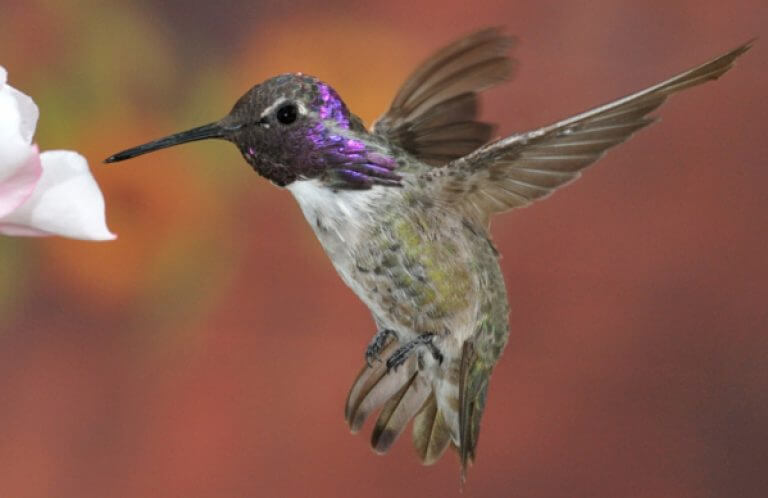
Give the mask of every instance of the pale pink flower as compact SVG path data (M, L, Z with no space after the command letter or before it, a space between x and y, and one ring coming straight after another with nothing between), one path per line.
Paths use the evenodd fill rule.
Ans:
M31 236L59 235L72 238L90 240L111 240L116 237L106 227L104 199L101 192L90 172L86 159L76 152L64 150L40 152L32 140L39 114L38 108L30 97L6 84L7 71L0 65L0 234Z

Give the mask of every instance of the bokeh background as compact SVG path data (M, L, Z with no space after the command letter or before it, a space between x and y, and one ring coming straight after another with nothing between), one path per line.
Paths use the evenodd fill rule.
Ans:
M114 243L0 237L0 497L454 496L459 494L458 461L452 453L431 468L419 465L407 433L385 458L370 452L366 435L350 436L342 417L342 406L374 327L366 309L340 281L290 195L266 183L249 169L232 146L221 142L197 143L108 167L100 161L111 153L159 136L217 119L252 85L278 72L303 71L327 80L369 124L382 112L409 71L435 48L480 26L502 24L521 38L519 77L484 96L484 114L505 134L542 125L651 84L759 36L756 46L722 79L673 98L659 113L664 119L608 155L580 181L542 203L495 219L492 232L500 250L512 308L510 344L494 375L476 465L471 469L464 497L768 497L768 169L765 124L768 113L768 5L764 0L643 2L453 1L322 2L167 0L163 2L0 0L0 63L8 69L11 83L34 97L43 111L36 138L42 149L71 148L85 153L106 196L109 227L120 236Z

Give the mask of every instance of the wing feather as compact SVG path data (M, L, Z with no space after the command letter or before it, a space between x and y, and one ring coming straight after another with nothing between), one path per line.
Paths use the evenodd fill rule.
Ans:
M486 224L490 214L512 208L521 207L548 195L557 188L577 178L582 170L603 156L608 149L628 139L633 133L655 121L646 115L660 107L672 93L718 78L732 67L736 59L750 48L751 41L702 65L638 92L572 117L530 132L514 135L489 144L446 166L446 171L430 170L423 175L440 180L435 182L436 198L462 206L472 218Z
M516 63L506 54L516 40L503 34L499 28L488 28L472 34L451 44L439 51L414 71L400 89L387 112L373 126L374 133L397 145L427 164L441 165L468 154L489 141L493 133L493 125L476 120L479 110L478 93L509 78Z

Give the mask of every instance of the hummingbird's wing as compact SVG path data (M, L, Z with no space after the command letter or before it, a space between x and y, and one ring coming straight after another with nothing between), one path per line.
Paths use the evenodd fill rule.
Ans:
M530 132L515 135L493 142L442 168L435 168L422 174L435 185L435 197L458 206L475 220L486 226L490 214L524 206L551 193L557 188L579 177L580 171L600 158L609 148L625 141L636 131L654 122L648 114L660 106L672 93L718 78L731 68L735 59L747 51L753 42L749 42L706 63L646 89L572 117Z
M506 53L516 40L503 34L499 28L487 28L457 41L441 49L413 72L398 92L388 111L373 126L373 132L404 149L425 163L436 165L442 165L467 154L489 141L493 132L493 125L476 120L478 112L478 93L509 78L516 64Z

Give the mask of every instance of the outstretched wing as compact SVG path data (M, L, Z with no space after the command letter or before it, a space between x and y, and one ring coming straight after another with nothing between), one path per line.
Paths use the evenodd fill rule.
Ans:
M401 147L424 162L434 165L441 165L468 154L490 140L494 125L476 120L478 112L478 93L510 77L516 63L506 53L514 43L514 39L503 34L499 28L488 28L448 45L422 64L406 81L399 91L389 109L373 126L374 133Z
M718 78L731 68L735 59L747 51L753 42L749 42L706 63L646 89L575 116L536 130L508 137L489 144L442 168L436 168L423 174L433 181L436 198L457 205L476 221L485 225L490 214L524 206L551 193L557 188L579 177L580 171L600 158L609 148L625 141L636 131L650 124L656 119L646 116L661 105L672 93Z

